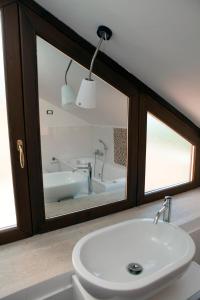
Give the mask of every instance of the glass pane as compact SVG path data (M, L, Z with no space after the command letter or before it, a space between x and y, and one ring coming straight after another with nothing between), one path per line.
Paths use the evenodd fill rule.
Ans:
M93 74L96 84L96 108L88 109L80 107L75 104L76 99L82 80L88 76L88 70L73 60L67 75L67 86L65 82L65 73L71 59L66 55L42 39L37 36L38 83L39 91L40 125L42 158L43 174L43 182L45 206L46 218L49 218L114 202L126 199L126 180L127 172L126 168L127 158L127 134L128 112L128 100L126 96L104 81L100 78ZM90 164L92 173L91 177L88 168L88 164Z
M192 172L193 160L194 146L173 130L151 114L149 112L147 115L147 137L146 160L145 190L145 192L149 192L154 190L163 189L168 187L177 185L185 183L192 181Z
M7 111L6 104L5 81L4 72L3 49L1 19L1 13L0 16L0 135L2 147L0 153L0 213L0 230L4 229L9 227L16 226L16 215L14 197L13 187L11 166L10 153L10 149L8 132Z

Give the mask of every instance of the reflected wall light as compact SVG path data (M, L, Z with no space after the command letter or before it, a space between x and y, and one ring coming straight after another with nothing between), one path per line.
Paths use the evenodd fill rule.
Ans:
M66 108L67 105L70 104L74 103L76 98L73 90L71 86L68 84L67 79L67 75L72 63L72 61L71 59L67 67L65 74L65 85L62 86L61 91L61 95L62 107L65 108Z
M106 41L110 39L112 35L112 31L107 27L102 25L103 26L99 26L97 30L97 34L100 39L95 51L93 57L91 61L89 73L88 77L82 80L76 101L76 105L82 108L90 109L96 107L96 88L95 81L92 77L92 73L94 62L99 50L103 40L107 40Z

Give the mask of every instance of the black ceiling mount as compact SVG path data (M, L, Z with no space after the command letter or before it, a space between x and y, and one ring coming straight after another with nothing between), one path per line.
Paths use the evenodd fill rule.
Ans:
M110 39L112 35L112 31L107 27L103 25L102 25L98 27L97 32L98 37L99 37L101 38L103 35L104 39L104 40L108 40Z

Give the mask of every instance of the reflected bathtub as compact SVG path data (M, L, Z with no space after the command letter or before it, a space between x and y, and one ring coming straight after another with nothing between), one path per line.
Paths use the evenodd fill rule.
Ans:
M126 178L124 177L122 178L115 179L113 180L108 180L102 181L99 179L95 178L94 177L92 181L93 187L94 192L97 193L109 192L116 191L125 191L126 185Z
M43 182L44 194L45 202L53 202L58 201L69 198L72 198L82 191L81 190L87 185L87 174L84 174L80 172L64 171L62 172L44 173L43 176Z

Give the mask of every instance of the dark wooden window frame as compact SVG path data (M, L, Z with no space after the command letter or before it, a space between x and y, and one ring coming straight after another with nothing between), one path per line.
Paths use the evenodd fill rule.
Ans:
M22 5L26 3L22 0L20 16L22 27L21 33L22 49L24 59L23 64L25 67L23 70L25 87L24 94L27 99L31 99L28 104L27 114L29 119L33 112L37 120L31 125L37 129L37 135L30 131L31 124L27 124L28 130L27 135L34 136L35 140L34 144L38 146L35 155L39 158L37 163L30 154L31 170L34 164L35 171L30 171L29 176L38 180L32 180L33 185L29 188L33 189L32 197L32 205L34 228L34 232L40 232L54 229L91 219L159 199L167 194L174 194L186 191L199 186L200 181L198 160L199 156L199 129L188 119L167 102L105 55L106 54L100 53L95 64L94 72L100 77L128 96L130 100L129 117L129 146L128 175L127 184L128 188L127 199L128 200L91 209L52 219L45 220L43 198L42 179L41 155L39 139L39 127L37 77L36 47L35 43L36 35L41 37L54 46L62 51L87 68L88 67L95 48L75 33L69 28L50 14L30 1L28 5ZM196 145L195 162L195 178L191 183L160 191L144 194L146 138L146 114L147 102L152 109L156 116L162 120L168 125L184 136L188 133L187 137L192 136L192 143ZM34 201L35 195L36 190L39 201ZM185 130L180 130L182 126ZM33 81L35 84L34 89L33 87ZM31 139L28 144L31 145ZM29 74L29 80L27 75L25 74Z
M137 180L137 158L138 116L138 96L136 88L125 78L112 67L107 64L102 60L100 54L95 63L94 73L126 95L129 99L128 146L128 163L127 186L127 199L109 204L96 207L49 219L45 219L44 197L43 192L40 136L39 119L39 108L37 79L36 36L39 36L88 69L92 56L93 48L89 51L82 46L29 9L21 4L20 9L21 33L22 56L23 68L22 67L24 88L24 102L27 144L27 154L29 167L30 189L30 193L33 221L33 228L34 232L42 232L59 228L85 221L129 208L136 205Z
M18 218L18 228L0 232L0 244L26 237L36 233L52 230L99 217L138 205L157 200L167 194L176 194L200 186L200 129L165 100L103 53L99 53L95 64L94 73L125 94L129 99L128 169L127 180L128 187L126 200L51 219L45 220L43 194L41 154L39 118L39 111L37 77L36 34L54 46L74 59L88 69L93 52L94 47L72 30L32 0L0 0L0 8L3 7L5 54L6 82L9 129L14 188L17 201L16 207ZM144 194L145 166L146 140L146 124L147 110L153 114L196 146L195 161L195 176L193 182L161 191ZM22 171L19 167L15 141L20 135L25 141L26 168ZM18 122L14 122L18 117ZM21 42L21 50L19 45Z
M6 96L8 120L10 148L12 171L14 193L17 222L17 226L0 231L0 245L20 239L22 239L32 235L32 224L29 197L29 189L27 169L26 150L26 143L24 125L23 96L22 87L20 43L19 44L20 37L18 15L18 8L16 4L10 4L14 1L2 1L0 4L0 8L2 16L2 26L3 38L4 56L5 76ZM16 146L16 140L20 138L24 141L25 164L25 168L21 169L19 162L19 155Z
M157 200L167 195L172 195L190 190L199 186L200 184L200 142L199 137L195 129L187 123L182 120L175 114L167 109L157 102L151 97L146 94L141 93L140 98L139 137L139 154L138 159L139 163L138 168L138 188L137 205L143 204ZM149 192L145 194L144 187L145 189L145 175L146 153L146 147L147 125L147 114L149 111L151 113L156 117L179 134L188 141L195 146L194 160L193 179L191 182L186 183L155 191Z

